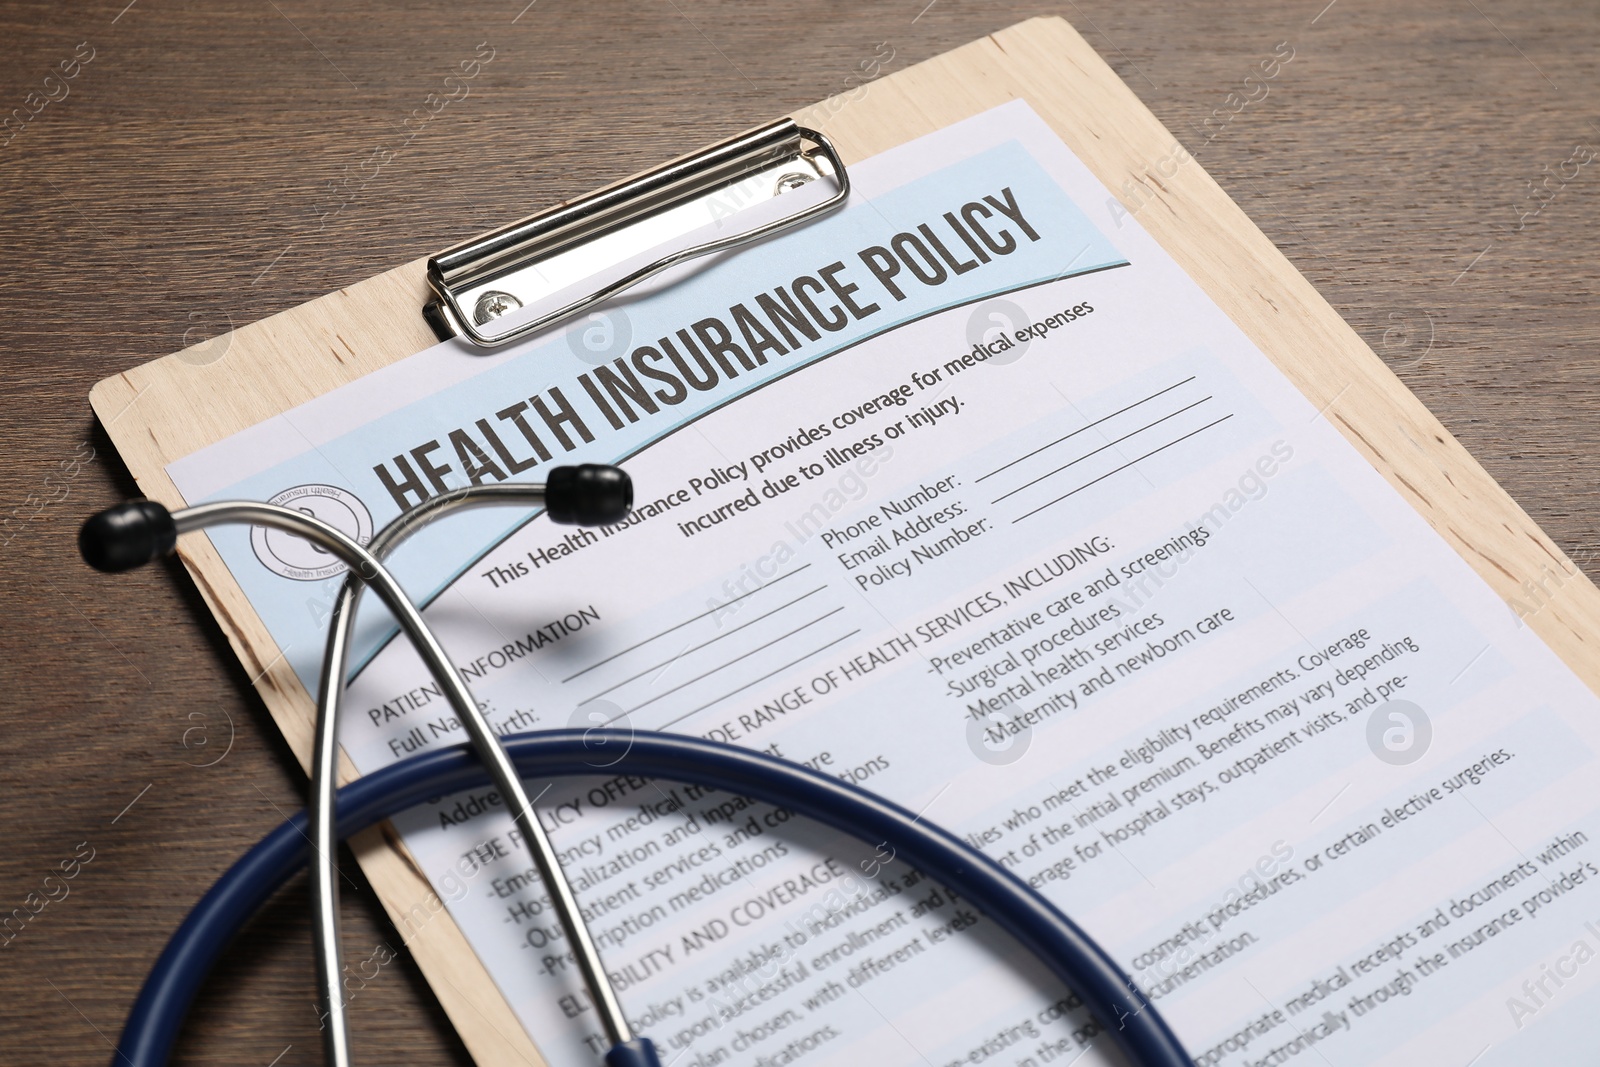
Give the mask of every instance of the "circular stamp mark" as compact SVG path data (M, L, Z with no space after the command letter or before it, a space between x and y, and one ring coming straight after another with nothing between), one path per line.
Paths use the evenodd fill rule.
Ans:
M296 581L319 581L344 572L347 566L331 553L293 534L258 525L251 527L251 544L259 561L276 575ZM356 495L342 488L323 484L306 484L282 491L270 499L271 504L292 508L329 524L364 545L369 541L374 531L370 511Z

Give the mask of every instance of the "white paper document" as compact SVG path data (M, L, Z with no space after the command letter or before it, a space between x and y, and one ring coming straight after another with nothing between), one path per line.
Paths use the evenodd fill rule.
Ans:
M681 732L761 749L864 786L956 832L1037 887L1104 944L1155 1001L1201 1065L1589 1063L1600 1036L1597 700L1206 297L1027 106L1015 102L856 165L848 208L494 356L445 343L170 465L186 499L266 498L308 510L362 537L431 494L473 482L538 479L555 463L621 462L635 480L636 510L624 524L589 531L491 509L431 524L394 562L499 731L600 725ZM872 848L728 794L598 772L553 784L538 804L631 1018L674 1065L1052 1064L1105 1062L1109 1040L1064 991L967 902ZM552 1065L592 1065L603 1044L562 935L497 795L487 788L422 806L395 821L441 898L401 921L402 941L447 907ZM439 690L373 599L364 600L341 741L362 772L465 739ZM343 567L283 534L242 529L211 538L310 691Z

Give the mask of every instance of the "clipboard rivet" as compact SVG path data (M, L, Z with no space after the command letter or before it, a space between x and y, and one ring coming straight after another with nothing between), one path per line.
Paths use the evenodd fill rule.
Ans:
M814 180L814 176L799 172L791 172L781 175L777 180L775 186L775 195L800 187Z
M521 301L511 294L499 291L487 291L479 296L474 307L474 317L476 325L483 325L511 311L522 307Z

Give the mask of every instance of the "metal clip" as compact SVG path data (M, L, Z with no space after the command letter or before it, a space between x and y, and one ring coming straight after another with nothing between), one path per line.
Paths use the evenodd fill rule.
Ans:
M675 265L702 256L747 245L841 208L851 192L845 166L826 136L784 119L452 248L428 259L427 280L437 299L424 306L423 315L441 341L460 336L481 347L495 347L520 339L582 312ZM724 219L821 178L831 179L838 188L827 199L745 229L667 251L635 266L641 250L661 248ZM604 282L547 312L497 331L485 328L502 317L599 276Z

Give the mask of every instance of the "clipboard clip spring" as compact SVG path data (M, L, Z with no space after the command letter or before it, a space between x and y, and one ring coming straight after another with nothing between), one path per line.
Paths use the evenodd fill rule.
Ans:
M428 259L426 278L434 296L423 308L424 318L441 341L460 337L481 348L494 348L528 336L589 309L679 263L757 242L843 207L851 190L845 166L827 136L784 118L622 182L453 247ZM822 178L832 179L837 190L823 201L810 202L791 213L640 260L640 249L656 249L704 229L723 230L722 220ZM520 316L503 330L489 328L497 319L553 297L560 306L528 319ZM595 287L566 300L561 295L573 282L595 279Z

